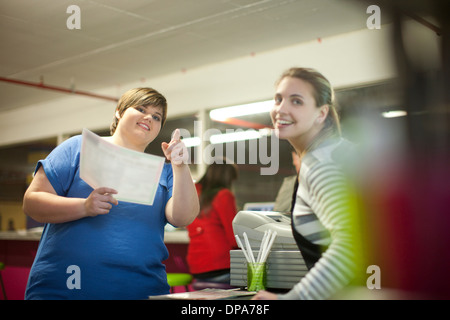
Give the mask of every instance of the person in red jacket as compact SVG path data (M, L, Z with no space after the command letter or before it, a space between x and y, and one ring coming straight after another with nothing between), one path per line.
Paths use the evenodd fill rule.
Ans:
M204 176L199 181L196 186L200 202L200 213L196 219L187 228L190 239L187 256L187 261L191 272L196 280L202 281L224 283L230 283L230 250L238 248L235 238L232 226L232 222L237 212L236 204L234 195L231 190L232 183L238 178L238 170L237 166L233 164L229 164L224 161L223 164L215 163L209 165Z

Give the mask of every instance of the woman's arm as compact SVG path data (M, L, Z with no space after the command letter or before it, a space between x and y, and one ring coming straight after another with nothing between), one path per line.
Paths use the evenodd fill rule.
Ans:
M360 262L356 235L358 231L355 223L358 212L352 200L353 198L348 180L342 171L333 165L324 163L318 165L312 169L306 179L309 186L312 201L311 205L320 222L329 231L331 238L331 242L327 249L313 267L290 292L278 296L279 299L329 299L355 279L358 266Z
M173 183L172 198L170 198L166 206L166 216L168 221L173 225L179 227L183 227L189 225L197 216L199 212L199 203L197 194L189 168L185 163L183 166L173 165Z
M70 198L57 195L46 175L44 170L41 166L36 173L29 187L25 193L23 201L23 209L26 214L38 222L47 223L59 223L77 220L85 217L108 213L113 204L117 205L117 201L111 194L117 193L114 189L106 188L99 188L94 190L87 199L79 198Z
M167 220L173 225L179 227L183 227L189 225L198 215L200 207L197 193L187 162L188 156L186 148L184 144L180 139L180 133L177 128L169 144L162 142L162 149L167 159L172 162L173 178L172 198L167 203L165 212Z

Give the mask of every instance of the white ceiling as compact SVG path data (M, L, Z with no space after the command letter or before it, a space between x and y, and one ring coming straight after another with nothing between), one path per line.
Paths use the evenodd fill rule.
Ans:
M279 48L333 35L366 28L366 13L367 3L350 0L128 0L0 0L0 76L15 79L36 82L43 80L45 84L68 88L74 83L76 89L93 92L101 88L116 86L174 72L181 72L204 65ZM60 98L63 93L37 89L10 83L0 82L0 111L16 108L51 99ZM69 30L65 24L71 14L65 11L73 3L81 8L81 30Z

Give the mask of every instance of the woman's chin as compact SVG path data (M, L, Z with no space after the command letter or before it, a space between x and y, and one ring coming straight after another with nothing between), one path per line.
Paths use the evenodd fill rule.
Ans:
M289 132L288 132L284 129L279 129L277 128L273 130L275 134L278 139L285 140L289 138L290 137Z

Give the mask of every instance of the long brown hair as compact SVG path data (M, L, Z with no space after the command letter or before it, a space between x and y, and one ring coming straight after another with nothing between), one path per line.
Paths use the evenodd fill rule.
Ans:
M213 163L209 165L204 176L200 179L198 183L201 187L201 193L199 198L201 211L200 216L207 214L211 208L211 204L218 192L223 189L231 189L232 184L234 180L238 179L238 169L236 165L224 162L222 163Z

